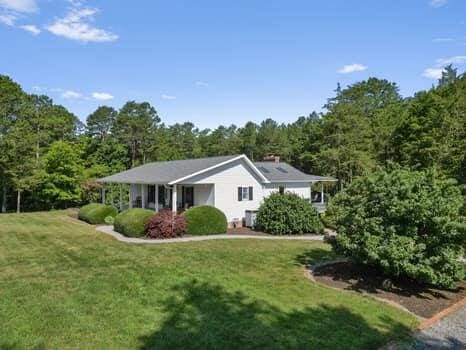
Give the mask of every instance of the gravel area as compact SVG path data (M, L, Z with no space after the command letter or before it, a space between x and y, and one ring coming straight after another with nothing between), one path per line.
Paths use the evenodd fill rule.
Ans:
M432 326L417 333L413 342L409 344L403 345L398 348L400 350L432 350L437 349L441 350L445 349L456 350L462 350L466 349L466 307L463 308L452 314L444 318Z

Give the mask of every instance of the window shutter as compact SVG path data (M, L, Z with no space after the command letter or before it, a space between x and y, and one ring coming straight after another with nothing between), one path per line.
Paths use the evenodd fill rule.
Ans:
M242 201L242 187L238 187L238 201Z
M249 200L253 200L253 188L251 185L249 188Z

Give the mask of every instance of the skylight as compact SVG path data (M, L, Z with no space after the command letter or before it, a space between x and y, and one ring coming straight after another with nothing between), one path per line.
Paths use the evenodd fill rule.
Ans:
M283 173L288 173L288 171L282 167L277 167L276 169Z
M262 166L258 167L259 170L264 173L270 173L270 171L264 167Z

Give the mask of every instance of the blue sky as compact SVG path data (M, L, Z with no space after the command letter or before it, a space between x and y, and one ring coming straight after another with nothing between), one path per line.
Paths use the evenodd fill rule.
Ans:
M213 128L221 124L244 124L247 120L260 121L270 116L280 122L290 122L315 110L320 111L327 98L331 97L338 81L343 86L373 76L397 82L403 95L410 95L416 90L429 88L441 72L443 66L451 62L463 72L466 65L466 0L393 0L363 1L335 0L321 1L197 0L144 1L62 0L0 0L0 40L2 47L0 58L0 73L8 75L21 84L26 91L47 94L83 119L99 105L106 104L119 108L126 100L148 101L156 108L165 124L192 120L200 128Z

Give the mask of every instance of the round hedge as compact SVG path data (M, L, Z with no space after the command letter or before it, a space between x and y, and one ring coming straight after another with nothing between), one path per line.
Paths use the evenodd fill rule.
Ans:
M323 233L323 226L319 218L318 212L308 201L293 193L287 193L281 194L277 192L272 194L264 200L258 211L256 219L256 229L276 235L315 233Z
M83 221L87 222L91 224L105 224L105 218L111 216L109 217L114 217L117 215L117 211L114 207L107 205L96 203L91 203L80 208L78 215L78 218Z
M114 218L114 230L125 235L129 237L141 237L145 235L145 225L155 213L154 211L148 209L134 208L123 211Z
M218 234L225 233L227 229L227 220L225 214L220 210L212 206L204 205L202 206L194 207L188 210L184 213L187 223L187 233L191 235L205 235Z

